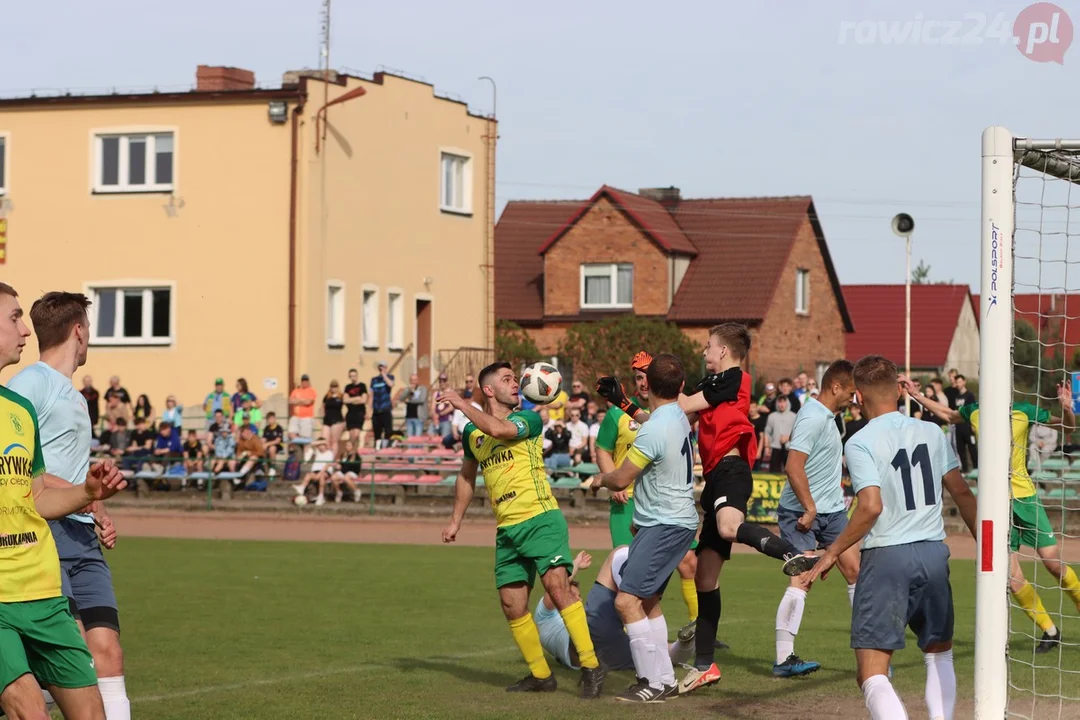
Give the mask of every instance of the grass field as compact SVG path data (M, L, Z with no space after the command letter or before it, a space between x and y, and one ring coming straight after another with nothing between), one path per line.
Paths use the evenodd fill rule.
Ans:
M818 585L810 596L797 648L803 657L820 661L824 668L809 679L777 680L771 677L775 608L785 583L775 562L758 556L738 556L723 573L724 607L721 635L733 648L717 655L725 677L718 686L662 706L630 708L610 698L633 681L630 672L610 674L604 700L586 705L576 697L577 673L558 668L559 692L543 696L508 696L502 689L526 672L499 610L490 572L492 551L480 548L183 540L126 539L110 554L119 596L133 716L145 720L273 718L497 718L520 717L614 718L708 714L712 717L865 717L853 676L853 656L848 647L849 612L843 579L838 575ZM962 699L972 694L973 570L971 562L957 561L952 565L957 617L956 665ZM922 717L923 657L911 644L894 659L895 681L914 717ZM687 619L685 607L675 586L664 604L672 632ZM1056 671L1040 671L1041 690L1057 693L1060 676ZM1080 648L1066 648L1064 661L1071 671L1080 671ZM1064 622L1065 638L1080 636L1080 621L1072 613ZM1048 607L1058 608L1058 592L1044 593ZM1064 678L1076 696L1079 675ZM1056 667L1058 654L1038 657ZM593 575L586 571L583 587L588 589Z

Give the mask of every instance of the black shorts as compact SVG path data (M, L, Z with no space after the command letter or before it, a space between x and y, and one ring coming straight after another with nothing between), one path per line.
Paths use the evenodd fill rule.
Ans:
M366 409L347 413L345 419L347 430L362 430L366 419Z
M374 439L377 440L384 438L389 439L393 429L393 419L391 411L382 411L380 412L374 412L372 416L372 427Z
M717 511L723 507L735 508L746 514L749 500L753 492L753 478L750 466L740 456L730 456L721 459L717 465L705 476L705 485L701 493L700 502L703 513L703 518L697 553L706 548L714 550L726 561L731 558L731 542L724 540L720 535L717 524Z

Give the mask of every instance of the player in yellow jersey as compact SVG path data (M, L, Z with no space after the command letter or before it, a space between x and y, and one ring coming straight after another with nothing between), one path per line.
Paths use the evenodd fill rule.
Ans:
M482 369L478 376L478 386L486 405L486 413L454 391L441 392L437 401L446 401L465 414L469 421L462 434L464 461L456 482L456 496L451 520L441 535L444 542L453 542L474 494L477 471L481 470L497 523L494 573L501 604L513 636L531 672L506 690L510 692L552 692L558 685L545 658L536 625L527 603L537 573L560 613L578 655L582 671L582 698L595 699L601 694L606 670L598 663L581 600L570 593L569 570L573 565L567 524L551 492L543 462L542 423L538 414L532 411L514 411L519 405L519 384L510 363L496 362Z
M1050 424L1063 424L1068 432L1076 426L1068 387L1058 384L1058 399L1062 409L1061 417L1052 417L1048 410L1026 403L1013 403L1011 415L1012 447L1010 466L1012 503L1012 526L1010 538L1010 590L1018 604L1044 634L1034 651L1044 653L1054 650L1062 641L1060 632L1047 612L1034 587L1025 579L1017 552L1022 544L1032 548L1080 611L1080 579L1072 568L1062 562L1060 547L1056 541L1053 528L1026 467L1029 430L1031 423ZM977 403L969 403L957 410L952 410L940 403L928 399L916 390L912 383L905 379L905 386L910 394L934 414L952 424L969 423L977 439L979 431L979 411Z
M640 426L631 413L613 405L608 410L598 432L596 440L597 456L596 461L601 473L609 473L620 467L635 439ZM609 527L613 548L631 544L633 537L631 529L634 510L633 483L626 490L610 493ZM696 540L677 568L680 578L680 589L688 610L690 624L684 627L681 632L690 633L698 615L698 598L694 579L697 567ZM637 395L628 401L635 408L644 410L648 403L649 391L647 372L653 357L646 351L640 351L633 357L631 364ZM727 647L726 643L717 641L719 647Z
M0 386L0 505L5 509L0 546L0 684L0 705L9 718L48 718L41 685L49 691L67 720L105 720L104 709L91 656L62 594L60 563L47 520L61 518L113 494L126 485L111 461L92 465L84 485L45 486L46 476L35 408L23 397ZM0 282L0 370L18 363L29 332L14 288Z

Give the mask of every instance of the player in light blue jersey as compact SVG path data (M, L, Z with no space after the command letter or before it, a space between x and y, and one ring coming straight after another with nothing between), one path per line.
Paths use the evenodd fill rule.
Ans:
M681 361L675 355L663 354L655 357L648 369L650 419L639 431L623 463L613 471L596 476L591 487L620 491L636 481L634 523L638 530L631 543L615 605L626 629L638 683L617 699L629 702L649 703L662 702L678 692L672 663L666 651L668 633L666 621L659 606L659 599L671 575L693 542L699 522L693 494L693 450L690 439L690 425L677 400L684 386L685 374Z
M634 668L628 637L622 622L615 608L615 599L622 580L622 571L627 559L629 546L620 544L607 556L585 601L585 609L590 633L598 659L609 670L628 670ZM565 666L575 670L579 669L577 652L570 640L566 626L550 595L546 593L537 604L533 615L543 648ZM691 659L694 651L694 628L689 626L680 630L677 641L668 645L666 649L673 664L678 664ZM592 561L591 555L583 551L574 558L570 593L580 600L581 590L574 578L580 570L590 568Z
M40 361L17 374L7 386L30 400L37 412L45 464L60 486L83 483L90 463L91 425L85 400L70 380L77 369L86 362L90 328L87 309L91 303L85 295L65 292L48 292L32 305L30 315L39 346ZM62 589L92 654L107 720L130 720L130 703L126 693L117 604L110 570L103 556L100 543L112 548L116 538L115 528L101 504L95 502L93 514L82 513L49 522L60 560ZM94 523L102 529L100 541Z
M873 720L897 720L908 716L887 675L892 653L905 647L905 627L911 628L923 653L927 676L925 697L930 718L952 718L957 691L952 656L954 615L942 510L942 487L949 491L970 531L975 535L976 501L958 469L959 464L944 435L935 424L904 416L896 411L900 392L896 365L882 356L867 356L857 362L853 372L858 401L870 422L849 439L845 450L848 470L859 502L847 528L806 576L807 583L824 576L846 550L863 539L861 562L852 615L851 646L855 651L858 670L857 678Z
M802 552L814 552L832 545L847 526L848 521L842 486L843 462L843 443L834 416L849 405L855 391L852 362L840 360L831 364L822 377L820 394L816 398L808 397L798 414L792 431L786 468L788 480L779 500L777 512L780 537ZM792 577L778 607L776 618L776 658L772 674L780 678L806 675L820 669L820 663L802 660L794 651L794 641L801 625L808 589L801 577ZM859 568L859 550L854 546L839 556L838 566L848 583L849 600L853 599Z

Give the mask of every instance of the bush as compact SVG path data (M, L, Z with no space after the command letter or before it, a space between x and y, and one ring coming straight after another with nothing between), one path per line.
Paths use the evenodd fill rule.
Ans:
M495 356L498 360L509 362L517 370L521 370L524 366L542 359L541 354L534 341L528 333L517 324L509 321L500 320L496 326L495 349Z
M593 384L596 378L607 375L615 375L625 380L631 376L630 361L637 352L645 350L651 354L670 353L680 358L686 369L688 387L696 384L703 374L702 349L694 343L673 323L629 315L597 321L577 323L568 328L558 353L572 364L576 377L584 381L587 387Z

